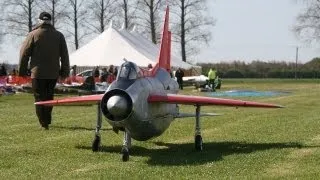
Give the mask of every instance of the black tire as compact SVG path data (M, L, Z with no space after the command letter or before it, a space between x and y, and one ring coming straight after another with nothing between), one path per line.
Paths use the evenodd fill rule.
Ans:
M92 150L93 152L97 152L99 150L100 146L101 139L100 136L98 136L96 135L93 141L92 146Z
M129 150L127 148L123 147L121 151L122 155L122 160L123 162L127 162L129 159Z
M196 135L195 138L195 149L198 151L202 151L203 149L203 144L201 135Z

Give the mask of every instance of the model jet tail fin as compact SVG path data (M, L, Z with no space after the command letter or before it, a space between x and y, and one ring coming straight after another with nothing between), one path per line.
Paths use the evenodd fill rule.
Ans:
M158 68L163 68L169 72L170 72L171 64L170 65L171 59L171 33L169 30L169 6L167 6L165 15L165 19L163 29L161 42L160 46L160 50L157 64L155 66L152 70L152 74L155 75L156 71L157 73Z

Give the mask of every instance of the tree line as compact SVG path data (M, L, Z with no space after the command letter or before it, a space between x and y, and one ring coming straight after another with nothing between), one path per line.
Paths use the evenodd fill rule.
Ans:
M167 3L170 7L170 16L171 30L173 34L173 42L177 43L183 61L185 62L198 52L199 43L206 43L210 40L211 36L209 29L214 25L214 19L208 14L207 9L206 0L106 0L11 0L0 2L0 21L1 25L0 40L5 36L20 36L24 37L28 32L32 31L33 27L37 24L38 15L43 11L49 12L52 16L52 23L54 27L64 33L69 44L73 44L74 49L80 48L84 43L86 39L103 32L107 28L108 24L112 21L115 27L121 27L130 30L135 26L143 34L155 44L159 43L162 29L162 18L164 14L164 10Z
M202 68L202 72L206 77L211 67L212 68L217 70L217 75L222 78L320 78L320 58L315 58L310 61L304 64L298 63L298 64L291 62L279 62L273 61L269 62L265 62L257 60L250 63L246 63L242 61L235 61L228 63L224 62L211 64L204 64L206 63L199 64Z

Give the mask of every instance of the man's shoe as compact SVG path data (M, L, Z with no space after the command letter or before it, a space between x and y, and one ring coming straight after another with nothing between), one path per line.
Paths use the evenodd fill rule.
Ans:
M44 122L40 120L39 121L39 122L42 128L44 126Z
M42 122L41 125L45 130L49 130L49 124Z
M48 125L44 125L43 127L45 130L49 130L49 126Z

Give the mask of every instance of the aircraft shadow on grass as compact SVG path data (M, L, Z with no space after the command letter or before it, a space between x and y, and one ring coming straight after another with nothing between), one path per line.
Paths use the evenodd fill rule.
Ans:
M234 154L244 154L251 153L259 151L263 151L271 149L302 148L312 148L316 146L305 146L299 143L294 142L272 143L252 143L231 141L229 142L209 142L204 144L204 149L200 152L196 152L194 149L194 143L176 144L171 143L155 142L156 145L161 147L166 146L162 149L149 149L142 147L137 146L133 146L130 152L132 155L132 159L136 156L148 156L150 157L147 162L150 165L166 165L170 166L183 165L193 165L204 164L210 162L219 161L223 160L223 157ZM109 147L105 146L101 146L100 152L118 153L122 146L115 146ZM91 146L78 146L75 148L82 149L86 149L91 150Z

